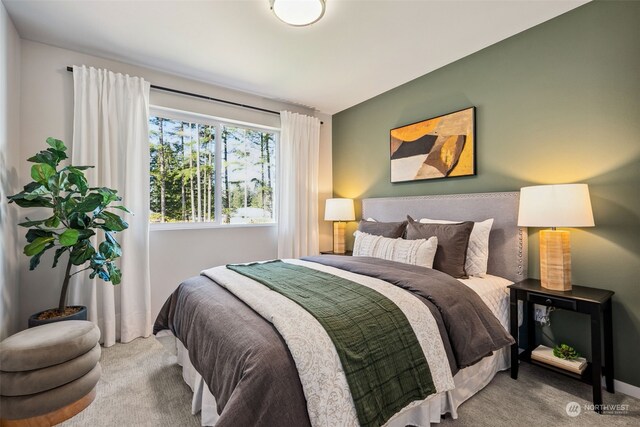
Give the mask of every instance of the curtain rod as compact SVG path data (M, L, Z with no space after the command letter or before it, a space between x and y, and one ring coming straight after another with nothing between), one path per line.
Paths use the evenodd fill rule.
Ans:
M279 112L262 108L244 104L203 95L184 91L160 86L154 85L149 85L153 89L188 96L215 102L220 103L236 106L237 107L259 111L271 114L280 115ZM73 68L71 66L67 66L67 71L73 72Z

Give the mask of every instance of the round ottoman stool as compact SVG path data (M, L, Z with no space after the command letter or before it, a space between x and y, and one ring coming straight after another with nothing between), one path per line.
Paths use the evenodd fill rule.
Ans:
M100 331L92 322L77 320L70 320L39 326L22 331L0 342L0 425L5 426L47 426L54 425L74 416L91 404L95 397L95 387L101 376L101 368L99 362L101 351L99 343Z

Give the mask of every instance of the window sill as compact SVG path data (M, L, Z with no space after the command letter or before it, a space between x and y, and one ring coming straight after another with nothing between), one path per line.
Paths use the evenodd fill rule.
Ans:
M217 229L247 228L275 227L277 223L244 224L228 224L206 223L149 223L149 230L153 232L158 231L185 230Z

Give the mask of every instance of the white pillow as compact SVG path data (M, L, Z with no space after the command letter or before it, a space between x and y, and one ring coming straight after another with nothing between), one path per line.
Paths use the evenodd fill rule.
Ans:
M373 235L356 230L353 252L353 256L368 256L430 268L432 268L435 255L437 248L437 237L432 237L428 239L407 240L400 238L394 239L381 236Z
M469 242L465 264L465 270L469 276L484 277L487 273L487 269L489 253L489 236L494 221L493 217L484 221L478 222L474 222L474 226L471 232ZM435 220L424 218L419 220L420 223L433 223L450 224L461 223L462 221Z

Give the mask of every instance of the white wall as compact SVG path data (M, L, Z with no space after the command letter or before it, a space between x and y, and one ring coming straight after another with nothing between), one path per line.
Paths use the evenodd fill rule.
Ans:
M310 110L157 71L24 40L22 44L21 125L22 136L20 148L20 159L25 159L42 148L46 137L51 136L61 139L71 145L73 117L73 77L66 69L68 65L87 65L143 77L153 84L207 95L277 111L284 109L313 115ZM275 226L235 228L214 228L194 230L153 230L150 235L151 253L152 307L154 317L166 298L183 279L199 274L202 269L231 262L244 262L277 257L277 239ZM28 271L28 259L21 257L21 284L22 292L20 317L24 319L32 313L55 305L59 291L63 272L59 269L53 273L46 265L51 263L51 258L43 258L42 265L35 271ZM280 120L278 116L151 90L151 104L270 126L279 127ZM322 130L322 194L329 194L331 174L331 140L330 118L322 117L329 131ZM20 182L29 181L29 172L25 168L20 175ZM323 231L329 225L321 221ZM98 286L112 286L99 281Z
M16 193L19 188L19 153L18 142L20 138L19 116L20 102L19 94L20 80L20 40L17 32L2 3L0 2L0 187L0 341L19 329L19 268L17 240L18 232L16 225L17 212L16 205L7 203L6 197Z
M332 116L325 114L318 114L316 115L323 123L320 134L320 152L319 175L319 227L320 251L329 251L333 249L333 227L332 222L324 221L325 202L327 198L333 198L332 163Z
M151 254L150 252L153 315L155 316L172 290L186 278L196 276L204 269L229 263L272 259L277 257L277 230L275 226L219 228L212 230L175 230L151 231L150 236Z

